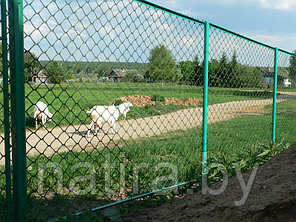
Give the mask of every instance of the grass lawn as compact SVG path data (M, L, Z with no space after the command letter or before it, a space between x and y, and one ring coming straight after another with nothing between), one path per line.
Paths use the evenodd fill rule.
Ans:
M81 209L80 204L84 204L82 209L86 209L105 203L109 200L113 201L132 196L133 184L138 180L138 195L155 189L172 185L178 182L189 181L200 181L201 173L201 126L190 130L174 132L164 135L136 141L126 141L124 145L97 151L80 153L72 152L57 154L50 157L38 157L30 158L27 163L29 167L28 174L28 191L30 198L29 219L37 215L41 222L49 218L64 215L69 211ZM266 107L267 114L259 116L243 116L227 121L215 123L208 126L208 163L217 162L223 164L231 175L233 171L232 164L238 162L243 171L249 170L257 163L261 164L265 162L282 149L296 141L296 100L291 100L278 103L277 128L277 142L278 146L270 145L271 135L271 106ZM68 191L73 181L87 175L91 176L87 179L76 184L76 189L85 190L90 187L89 178L94 179L95 183L93 194L86 192L73 200L77 193ZM59 166L46 169L44 175L43 191L46 196L46 200L37 198L37 191L40 186L37 179L38 173L38 167L50 163ZM64 192L62 195L56 195L58 186L57 177L62 178L62 184ZM176 170L177 178L172 177L168 180L161 181L162 176L170 175ZM119 195L113 195L109 192L113 190L116 194L120 194L120 180L126 190ZM212 182L219 180L222 175L212 172ZM3 174L0 178L0 189L4 190L4 178ZM125 169L125 175L120 178L120 169ZM107 162L114 163L112 167L108 168ZM156 177L161 179L154 185ZM135 181L135 169L138 173ZM108 186L107 190L105 184L109 180ZM62 172L61 176L56 172ZM63 205L68 206L63 209Z

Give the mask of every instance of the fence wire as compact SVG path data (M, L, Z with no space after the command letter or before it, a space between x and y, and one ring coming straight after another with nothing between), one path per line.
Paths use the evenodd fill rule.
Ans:
M25 80L26 146L28 212L27 217L29 221L45 221L103 206L185 182L194 182L189 185L161 193L165 195L190 192L200 187L201 179L202 126L203 122L203 100L208 99L208 163L221 163L231 175L234 162L246 170L270 144L272 134L273 112L274 63L275 53L274 49L210 25L209 34L209 61L205 61L205 24L130 0L120 1L48 1L24 0L24 61ZM277 142L291 144L295 133L292 129L295 122L295 86L291 55L280 51L278 57ZM5 197L4 144L0 154L0 207ZM221 173L209 168L208 175L211 184L221 179ZM204 63L209 63L209 87L204 87ZM3 125L3 97L0 101L0 124ZM208 91L210 97L203 98L204 89ZM5 137L1 134L1 145Z
M274 56L274 50L265 47L225 32L211 26L210 31L209 56L210 54L209 71L209 93L208 122L213 124L209 125L208 143L209 157L209 161L218 161L231 169L233 163L238 161L245 152L250 152L251 147L257 149L260 144L268 144L271 138L272 124L272 114L271 110L267 111L264 107L273 104L273 83L265 81L264 72L268 73L270 79L273 79Z
M278 82L280 83L277 90L278 91L277 100L282 102L277 104L276 127L276 137L279 143L284 144L286 147L295 142L295 131L294 122L296 114L295 103L296 105L296 92L295 88L296 66L296 56L292 56L286 53L280 51L278 55L278 67L279 65L278 73Z
M36 212L41 203L49 207L38 213L44 218L53 218L103 205L110 202L118 201L190 180L198 180L200 167L198 160L201 138L201 128L194 128L201 125L202 75L201 63L203 59L203 26L132 1L84 1L65 3L31 1L26 3L24 9L25 21L24 25L25 33L26 102L28 131L27 140L28 176L28 191L31 201L29 213ZM86 111L92 111L91 115L102 115L105 122L117 117L116 111L112 104L127 110L126 120L120 116L114 133L110 124L101 125L98 121L98 134L94 129L88 130L92 119ZM32 115L37 100L45 103L53 114L52 121L47 123L44 130L38 122L37 130ZM64 207L57 203L57 194ZM93 198L82 202L82 197ZM127 107L130 101L133 107Z

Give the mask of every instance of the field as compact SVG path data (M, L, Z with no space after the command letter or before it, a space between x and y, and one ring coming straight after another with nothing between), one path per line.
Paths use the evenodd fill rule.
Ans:
M200 161L201 153L202 129L199 125L198 127L170 132L146 138L113 141L99 149L92 145L93 149L89 152L77 152L73 151L60 153L50 156L36 155L27 158L28 173L29 217L33 222L34 216L38 214L40 221L62 216L66 214L80 211L130 197L134 195L134 172L139 166L137 178L138 185L136 194L142 194L163 187L186 181L199 181L201 177L201 165ZM230 176L233 172L232 163L239 163L243 171L249 170L256 164L262 164L268 160L274 155L295 141L296 100L288 100L278 103L277 128L277 144L270 144L271 138L271 117L272 105L266 105L262 111L251 110L247 115L241 113L227 121L219 121L208 125L208 161L224 164ZM197 98L202 100L202 87L179 85L171 83L160 84L134 83L75 83L50 86L38 86L26 85L26 95L27 127L34 127L34 122L32 118L33 106L38 99L49 104L50 111L55 113L53 121L49 123L48 127L73 125L90 122L90 118L86 115L85 111L98 104L110 104L116 99L123 96L138 95L153 95L157 98ZM260 89L241 89L209 88L209 105L213 104L247 100L262 100L272 98L272 92ZM160 101L156 101L156 106L133 107L128 114L128 119L134 119L160 115L173 112L177 110L192 108L192 106L169 105L163 106ZM71 189L73 180L84 176L89 174L95 182L95 186L91 185L90 180L84 180L75 184L75 189L82 190L92 186L92 193L79 194ZM56 174L56 168L47 168L43 176L44 180L42 193L39 197L40 182L38 179L41 165L46 167L47 163L58 167L63 176ZM154 184L155 178L160 178L164 175L169 175L174 169L178 172L176 177ZM212 183L221 180L221 174L213 172L210 179ZM5 183L4 175L0 175L0 188L4 191ZM114 164L110 172L106 173L105 163ZM58 176L61 176L62 193L58 185ZM162 164L169 164L168 168L156 169ZM0 194L0 207L5 199ZM125 173L123 178L120 170L124 166ZM73 169L83 162L84 166L75 169ZM183 193L187 189L181 187L179 191ZM109 178L109 184L106 190L106 179ZM199 189L199 183L197 182L194 188ZM217 116L222 111L217 110ZM202 106L201 101L197 106ZM0 209L0 215L4 214ZM0 171L4 171L3 166Z
M48 127L60 126L64 126L72 124L90 123L90 118L86 115L85 111L90 109L93 105L105 105L110 104L116 99L122 96L137 95L154 95L167 98L197 98L202 100L203 94L202 87L184 85L180 85L173 83L112 83L108 82L106 83L77 83L42 86L38 86L26 84L25 90L26 98L25 104L27 121L26 121L27 127L34 127L33 112L34 104L40 100L48 104L50 112L55 113L53 121L48 123ZM269 91L260 89L238 89L216 88L209 88L209 104L222 103L232 101L249 100L271 98L273 94ZM183 106L173 105L162 106L157 104L156 106L133 107L128 115L128 119L138 118L168 113L181 109L188 108ZM4 112L0 112L0 119L3 120ZM3 103L3 96L0 96L0 103ZM0 132L3 132L3 124L0 128ZM202 101L199 105L201 107Z
M114 148L82 153L68 152L47 157L38 156L28 159L27 165L29 166L28 177L28 190L30 194L30 213L29 217L33 218L36 213L40 216L41 221L54 217L63 216L68 210L72 212L91 207L95 207L107 202L104 197L109 196L113 201L130 196L133 185L133 171L136 164L144 163L148 164L147 168L139 171L139 182L138 193L151 192L153 178L171 173L167 170L157 171L152 167L164 162L178 167L178 182L189 181L200 181L201 165L199 161L201 153L201 126L189 130L173 132L147 139L135 140L114 144ZM295 100L288 100L278 104L277 129L277 146L270 145L271 131L271 106L265 106L265 114L257 115L242 116L231 120L210 124L208 128L208 152L209 163L214 162L223 163L230 174L233 174L232 163L240 163L243 171L249 170L256 164L261 164L267 161L271 157L295 141L296 132L294 127L296 123ZM35 192L39 186L37 178L39 165L55 162L62 169L64 193L53 198L49 198L57 191L57 179L54 169L48 169L44 176L45 180L43 188L48 198L44 200L37 198ZM96 181L95 194L82 195L74 200L76 194L66 189L72 179L85 175L93 175ZM106 173L103 166L106 158L110 158L110 162L114 164L114 168L110 171L110 189L122 195L110 195L105 188ZM80 162L88 163L95 167L95 175L90 168L80 168L74 174L71 166ZM119 170L121 163L125 164L124 192L119 192L121 188L119 183L121 179ZM174 181L168 181L157 184L160 187L173 185ZM89 181L83 181L78 186L82 189L89 186ZM221 174L213 175L212 182L220 180ZM0 187L4 188L4 181L2 177ZM46 211L42 210L45 206L49 206ZM79 206L83 201L85 205ZM185 192L181 188L180 192Z

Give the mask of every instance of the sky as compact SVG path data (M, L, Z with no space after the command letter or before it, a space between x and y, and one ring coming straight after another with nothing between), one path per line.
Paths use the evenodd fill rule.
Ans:
M296 0L160 0L151 0L150 2L157 4L201 20L210 22L235 32L259 41L288 51L292 51L296 49Z
M193 60L197 55L201 60L203 56L203 25L197 24L151 8L132 0L53 0L49 1L31 0L24 0L24 16L25 48L35 54L42 60L81 61L103 61L138 62L147 63L152 49L159 45L164 44L178 61ZM296 29L292 29L296 23L296 0L163 0L159 1L151 0L152 2L192 17L205 21L205 20L258 41L289 51L296 49ZM210 59L219 59L224 52L230 58L235 52L241 63L259 66L271 66L273 62L273 50L251 43L217 30L210 33ZM282 66L287 66L288 57L284 57L281 62Z

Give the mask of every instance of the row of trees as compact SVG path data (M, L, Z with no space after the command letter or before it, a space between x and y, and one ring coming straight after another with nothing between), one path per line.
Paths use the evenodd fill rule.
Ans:
M159 81L180 81L188 84L201 86L203 83L203 62L201 62L197 56L191 61L182 61L178 63L169 49L163 45L154 47L150 52L149 62L145 76L145 77ZM209 63L209 85L216 87L238 87L259 86L262 81L262 76L259 68L243 65L238 62L236 53L233 54L231 59L229 61L225 53L223 53L220 59L212 59ZM25 50L24 56L25 76L26 81L32 81L32 78L38 74L41 69L48 74L49 81L53 83L63 82L65 80L73 77L69 68L71 64L81 68L85 66L85 62L71 62L65 63L67 67L63 67L60 62L56 61L48 62L40 62L35 54ZM291 56L289 71L290 78L296 82L296 57ZM110 66L106 63L105 65L97 66L97 72L98 76L107 76L110 72ZM2 70L2 56L0 56L0 70ZM0 55L2 55L2 46L0 41ZM296 54L296 50L292 53Z

